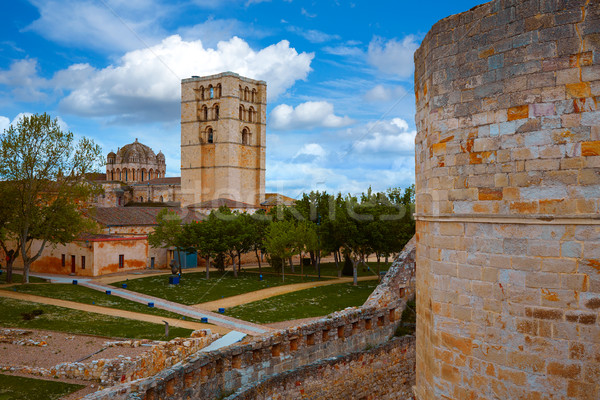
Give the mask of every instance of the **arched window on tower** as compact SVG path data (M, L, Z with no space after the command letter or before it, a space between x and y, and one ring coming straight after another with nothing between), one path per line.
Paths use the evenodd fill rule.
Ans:
M248 121L250 122L254 122L254 114L255 112L253 107L250 107L248 113Z
M249 88L247 87L245 87L244 92L244 99L245 101L249 101L249 94L250 96Z
M213 108L214 110L214 119L217 120L219 119L219 105L217 104L215 104Z
M252 89L251 100L252 102L256 102L257 100L257 93L256 89Z
M215 97L214 93L214 89L212 85L210 85L209 88L209 98L212 99Z
M214 136L212 127L208 127L206 131L207 135L207 143L211 144L214 143Z
M204 90L205 92L204 86L201 86L199 90L200 94L201 101L205 99L205 95Z
M240 120L244 120L244 116L245 110L243 105L240 105L239 110L239 118Z
M242 88L240 84L239 86L239 99L242 100L243 100L243 97L244 93Z
M203 121L207 121L208 119L208 109L206 105L203 105L201 109L201 117Z
M219 98L222 96L222 87L220 83L218 85L217 83L216 90L216 97Z
M245 127L242 131L242 143L243 145L247 145L250 144L250 134L249 129Z
M129 181L128 180L128 169L125 169L125 182Z

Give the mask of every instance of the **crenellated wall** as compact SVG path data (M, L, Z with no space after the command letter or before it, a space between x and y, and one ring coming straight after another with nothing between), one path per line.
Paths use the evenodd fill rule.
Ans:
M361 307L355 307L331 314L325 318L303 325L252 338L222 349L190 356L184 361L151 377L100 391L84 397L89 400L121 400L139 398L147 400L181 400L191 398L216 398L235 391L243 386L270 376L301 367L325 359L362 351L369 347L377 346L388 341L394 333L406 304L406 299L414 295L414 273L415 239L413 238L405 247L378 287Z
M417 261L417 395L419 399L600 399L600 46L600 2L596 0L496 0L436 22L415 54L415 91L417 100L416 175Z

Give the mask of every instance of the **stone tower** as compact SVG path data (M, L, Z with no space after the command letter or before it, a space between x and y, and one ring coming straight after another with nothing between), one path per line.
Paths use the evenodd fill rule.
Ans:
M223 198L257 205L265 200L265 159L266 139L265 135L266 107L266 82L246 78L231 72L225 72L220 74L202 77L195 76L182 80L181 125L181 177L182 207L197 205L204 202Z
M416 399L600 399L600 3L596 0L552 1L496 0L435 23L415 54L415 87L417 103L416 170L417 249L416 274L417 302Z

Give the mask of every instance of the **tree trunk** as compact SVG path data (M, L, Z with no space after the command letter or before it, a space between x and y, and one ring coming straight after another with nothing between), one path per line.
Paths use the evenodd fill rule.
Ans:
M178 265L179 276L183 275L182 274L181 256L181 253L179 249L177 249Z
M29 248L26 247L27 240L25 240L27 237L27 231L25 231L25 235L21 235L21 244L20 246L21 250L21 254L23 261L23 275L22 284L29 283L29 273L31 264L40 257L45 246L47 242L46 240L43 241L37 253L33 256L29 256L29 251L33 243L33 239L29 239Z
M242 264L241 255L243 253L239 252L238 252L238 272L241 272L241 266Z
M209 277L210 261L210 257L205 257L206 274L206 278L208 281Z
M338 255L337 251L334 251L334 259L336 267L337 275L338 278L342 277L341 276L341 272L342 272L339 266L339 262Z
M380 267L380 262L381 256L380 254L376 254L377 260L377 269L378 279L381 280Z
M234 274L234 278L237 278L238 276L238 272L236 268L235 257L235 255L234 254L230 254L230 255L232 262L232 266Z
M261 273L261 261L258 253L258 249L255 249L255 253L257 258L259 269L259 273ZM262 254L261 255L262 257Z
M300 264L301 272L301 276L304 276L303 269L304 262L303 261L304 258L302 256L302 252L300 255Z
M0 245L4 251L6 255L6 283L12 283L13 269L14 260L18 257L19 251L19 247L17 247L17 250L8 250L4 243L0 241Z
M290 256L289 259L290 266L291 268L291 272L294 273L295 273L294 268L294 266L292 258L294 256Z
M357 275L358 264L359 260L354 260L354 259L352 260L353 266L353 286L358 286Z

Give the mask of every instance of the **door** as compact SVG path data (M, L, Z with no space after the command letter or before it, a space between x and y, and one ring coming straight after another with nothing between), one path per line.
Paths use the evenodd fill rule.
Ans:
M150 268L153 269L154 269L155 265L155 257L151 257L150 262Z
M71 273L75 274L76 270L76 257L77 256L73 255L71 257Z

